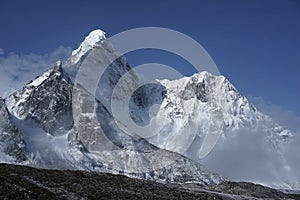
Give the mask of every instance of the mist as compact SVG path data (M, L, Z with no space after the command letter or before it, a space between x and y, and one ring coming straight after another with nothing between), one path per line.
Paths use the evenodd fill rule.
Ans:
M236 131L223 135L213 150L207 157L200 161L203 164L209 169L214 171L232 180L239 181L248 181L276 187L292 188L298 188L300 179L300 159L299 161L300 143L298 134L289 140L284 141L279 145L280 149L276 149L268 139L268 133L260 130L242 129L243 130Z
M50 68L54 65L56 61L60 60L65 61L71 54L72 48L68 47L61 46L51 52L46 54L21 54L10 52L4 55L4 50L0 48L0 78L1 82L0 87L0 97L6 97L16 90L20 88L30 81L36 78L36 76L40 75Z

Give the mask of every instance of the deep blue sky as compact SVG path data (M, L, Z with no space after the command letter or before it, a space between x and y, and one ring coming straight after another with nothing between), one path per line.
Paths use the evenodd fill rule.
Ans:
M13 52L20 54L34 53L39 54L44 54L52 51L61 45L76 48L88 32L96 28L100 28L106 31L110 36L128 29L147 26L155 26L169 28L185 33L199 42L207 50L218 66L220 70L238 89L245 96L261 96L266 100L295 112L300 116L300 81L299 77L300 67L300 1L294 0L251 0L235 1L231 0L193 1L160 0L142 1L117 1L113 0L99 1L74 1L8 0L0 0L0 46L6 53ZM128 55L130 64L135 65L150 62L158 62L180 66L183 72L189 75L194 71L184 66L185 62L173 56L163 52L144 51L138 52L134 55Z

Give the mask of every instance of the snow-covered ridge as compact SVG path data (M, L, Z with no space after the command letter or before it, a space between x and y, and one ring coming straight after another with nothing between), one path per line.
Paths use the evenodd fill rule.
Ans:
M19 116L18 111L18 110L14 108L18 108L18 105L20 105L29 100L30 97L33 91L46 81L48 80L51 75L53 75L58 76L58 77L63 75L62 67L62 63L59 59L59 61L57 61L53 68L51 68L45 72L40 76L39 76L34 80L31 81L27 84L21 89L15 92L6 98L6 104L9 111L9 112L14 113L15 116Z
M53 69L50 69L44 73L40 76L36 78L37 79L31 81L28 85L28 86L32 86L36 87L42 84L51 74L51 73L55 73L55 75L60 76L62 73L62 62L59 60L58 60L55 65Z
M100 45L102 42L106 40L106 33L103 31L99 29L97 29L93 31L89 33L89 34L84 40L78 48L72 52L71 62L74 64L78 62L81 58L84 55L91 49L95 47Z
M27 84L25 85L30 86L38 87L40 85L52 75L58 76L62 76L63 74L62 64L61 60L58 60L53 67L49 69L41 75L39 77L38 75L36 79L32 80Z
M245 128L248 128L267 131L268 138L273 145L277 148L285 139L293 136L292 131L275 123L269 116L265 115L259 111L248 101L246 97L242 96L230 82L223 76L216 76L207 72L201 72L189 77L185 77L175 80L165 80L157 81L164 87L165 93L165 97L155 118L162 123L162 128L157 132L156 136L149 139L150 142L156 146L175 152L179 152L178 147L182 146L184 140L195 135L199 138L203 138L205 134L210 133L215 127L219 127L223 135L227 133ZM179 138L176 142L170 138ZM200 146L202 143L193 145ZM185 139L180 138L185 135ZM190 142L186 144L192 144Z

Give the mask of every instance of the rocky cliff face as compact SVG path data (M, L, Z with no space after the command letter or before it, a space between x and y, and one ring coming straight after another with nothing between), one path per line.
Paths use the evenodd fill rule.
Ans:
M73 125L72 112L72 84L67 74L63 71L60 60L58 61L53 68L44 73L43 75L32 81L21 89L15 92L6 99L8 109L12 116L19 120L25 121L26 124L34 124L34 126L43 128L42 129L46 132L53 135L61 135L66 133Z
M9 156L9 158L7 158L7 161L15 161L13 160L20 162L25 160L26 158L25 144L23 136L16 126L12 123L11 118L8 111L4 100L0 96L0 154L1 152Z

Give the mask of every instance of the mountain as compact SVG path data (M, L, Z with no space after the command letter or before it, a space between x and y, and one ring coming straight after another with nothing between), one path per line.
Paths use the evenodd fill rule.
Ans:
M16 91L5 100L8 110L16 120L23 120L27 124L31 124L42 129L46 132L52 135L59 135L64 134L73 126L72 113L72 103L70 100L72 97L72 83L67 74L64 73L60 62L57 62L54 67L46 72L41 76L32 81L26 85L20 90Z
M106 38L105 33L99 30L95 30L88 35L83 42L72 54L66 65L65 69L71 76L72 80L76 79L91 93L95 93L98 98L111 114L113 110L113 102L121 107L115 108L121 117L116 120L120 122L117 125L131 135L133 131L145 138L152 144L161 148L183 154L188 148L193 149L198 148L199 152L193 152L193 157L202 158L200 147L207 133L216 133L216 135L222 135L242 128L249 127L262 130L268 133L268 139L274 148L279 149L282 142L293 135L292 131L275 123L271 118L258 111L245 97L241 95L231 83L223 76L216 76L204 71L190 77L186 77L176 80L158 80L154 83L141 86L139 78L138 74L130 73L130 67L124 56L120 56L118 52ZM154 104L159 104L160 107L154 116L150 120L151 108ZM130 95L131 88L138 88L132 95L128 107L124 97ZM155 122L155 126L151 126L149 129L136 130L139 128L135 124L142 126L148 125ZM92 82L97 79L99 74L102 74L99 83L95 89ZM116 96L112 95L113 91L117 89ZM86 76L90 78L80 80L80 78ZM117 84L122 76L122 84ZM125 78L123 78L126 73L131 74ZM130 120L126 116L130 112ZM135 123L130 123L132 119ZM146 132L150 132L147 136Z
M199 164L179 154L157 148L142 138L129 136L113 124L114 120L104 104L108 104L107 98L95 101L97 105L93 105L95 97L79 84L74 84L66 71L62 67L62 62L57 62L54 67L5 99L5 104L10 117L10 123L15 125L20 130L25 148L26 159L21 164L44 168L76 169L125 174L129 176L165 182L185 182L194 181L203 184L217 183L225 179L220 176L206 170ZM130 68L124 59L117 59L107 72L105 88L112 89L116 80ZM112 52L110 48L105 49L94 46L77 62L72 65L89 65L97 57L100 65ZM94 109L98 110L95 116Z
M124 56L120 56L102 30L95 30L90 33L79 47L73 53L64 65L59 60L52 68L5 99L0 99L0 133L1 153L10 160L0 158L5 162L15 163L42 168L67 169L75 169L127 175L127 176L167 183L196 183L204 185L220 183L227 179L210 171L194 160L207 155L208 151L200 149L207 139L214 145L220 135L230 134L231 131L247 127L266 130L268 140L275 150L280 152L280 146L287 140L293 137L293 132L273 122L271 118L261 113L244 97L237 90L224 76L216 76L206 72L200 72L190 77L186 77L176 80L158 80L154 83L140 86L141 82L138 74L132 71ZM124 102L125 96L131 96L129 102ZM115 117L116 108L121 117ZM214 137L206 139L209 132ZM131 88L138 88L131 95ZM102 75L97 85L93 84ZM157 110L153 109L153 105L158 105ZM116 87L119 92L114 94ZM122 79L123 84L117 84ZM148 124L152 127L147 129Z

